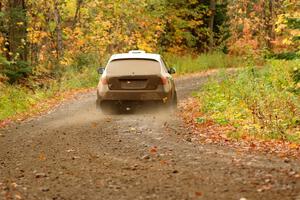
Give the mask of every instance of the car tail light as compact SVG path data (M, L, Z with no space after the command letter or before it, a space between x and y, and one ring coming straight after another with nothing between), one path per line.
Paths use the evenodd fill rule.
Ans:
M169 80L165 77L161 77L161 80L163 85L167 85L168 81Z
M104 85L107 85L108 83L107 78L106 77L102 77L101 79L101 83Z

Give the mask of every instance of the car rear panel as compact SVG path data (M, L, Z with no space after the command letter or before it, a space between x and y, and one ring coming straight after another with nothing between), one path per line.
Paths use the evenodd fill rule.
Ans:
M162 91L148 92L136 90L133 91L135 92L129 92L125 90L115 90L113 91L109 91L107 92L102 94L101 97L102 100L134 100L139 101L158 100L162 100L166 98L168 98L169 95L165 92Z
M161 77L156 75L143 75L137 76L139 75L135 76L121 76L111 77L107 77L108 85L109 89L114 90L156 90L161 83Z

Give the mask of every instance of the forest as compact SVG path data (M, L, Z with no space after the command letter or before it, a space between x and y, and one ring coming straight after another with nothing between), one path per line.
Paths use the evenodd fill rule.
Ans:
M111 54L137 49L164 54L170 65L177 67L178 74L197 72L214 68L236 68L240 70L234 75L225 73L221 74L223 82L211 81L196 95L204 105L198 108L207 114L197 119L198 123L203 123L209 119L221 124L231 124L238 129L237 137L244 133L253 133L258 135L298 141L300 137L300 60L300 1L294 0L151 0L1 0L0 5L0 121L15 117L39 105L38 112L50 105L38 103L52 98L61 99L61 94L77 90L95 87L98 76L96 72L97 67L103 66Z

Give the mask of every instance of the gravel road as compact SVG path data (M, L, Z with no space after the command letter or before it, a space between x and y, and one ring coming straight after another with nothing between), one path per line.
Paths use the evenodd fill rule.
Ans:
M264 155L239 153L238 150L220 146L199 144L191 132L175 114L168 114L161 112L105 116L95 110L95 92L79 96L74 100L65 103L49 114L5 128L0 130L0 199L7 200L11 199L38 200L72 200L83 199L92 200L96 199L111 200L159 199L163 200L200 199L224 199L228 200L263 199L300 199L300 180L299 176L300 168L299 161L282 159ZM206 81L208 77L201 75L176 79L179 101L188 97Z

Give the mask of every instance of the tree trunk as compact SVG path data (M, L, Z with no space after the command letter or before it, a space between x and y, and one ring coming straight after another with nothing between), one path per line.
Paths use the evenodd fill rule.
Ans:
M210 9L211 13L209 21L210 36L209 37L209 51L212 51L214 47L214 22L216 11L216 1L214 0L210 0Z
M1 49L6 48L7 50L7 47L5 43L6 43L5 41L7 37L7 30L5 30L4 23L4 21L2 20L0 20L0 37L4 38L3 39L2 44L1 42L0 47ZM0 12L4 12L5 11L5 7L3 6L6 5L2 2L0 2ZM7 56L7 51L2 53L5 54L6 57L10 56L8 54Z
M60 59L63 55L64 54L63 49L63 45L62 30L61 17L59 8L59 4L58 0L55 0L54 3L54 17L56 24L56 46L57 60L61 60Z
M76 10L73 22L73 28L75 28L76 24L78 21L80 17L80 10L82 3L83 5L83 0L77 0L77 3Z
M268 32L268 39L267 44L269 49L273 48L272 47L272 41L276 40L275 39L275 35L274 30L275 29L274 24L275 26L274 17L275 17L274 14L274 7L273 0L269 0L269 14L267 30Z
M27 61L27 46L26 42L27 36L27 26L26 11L25 0L9 0L8 4L9 14L9 20L8 37L8 41L9 45L8 46L9 50L12 54L8 54L8 60L12 60L16 58L17 58L23 61Z

